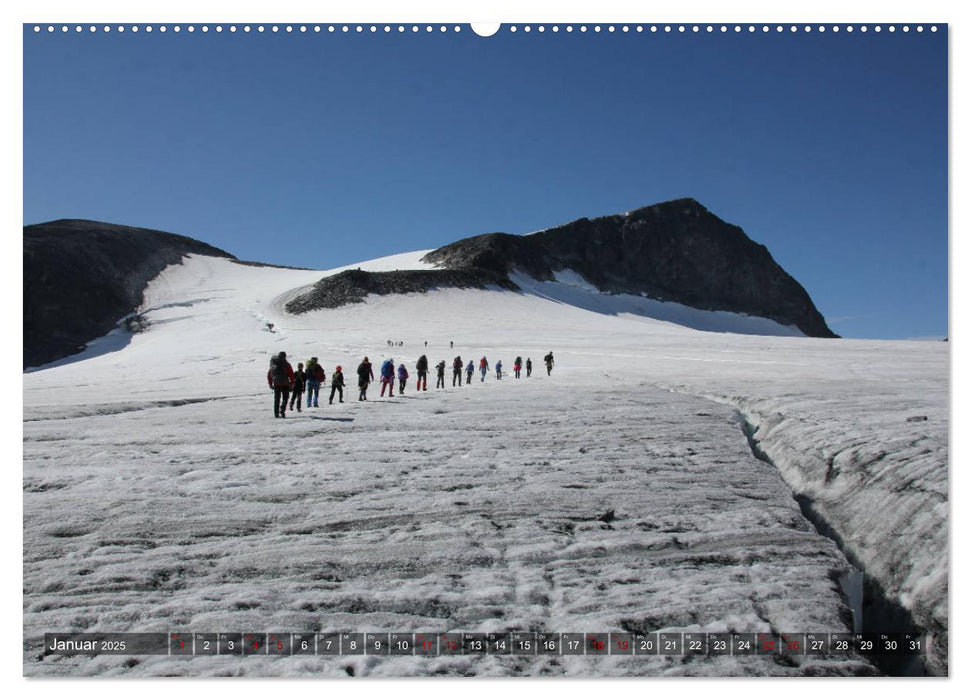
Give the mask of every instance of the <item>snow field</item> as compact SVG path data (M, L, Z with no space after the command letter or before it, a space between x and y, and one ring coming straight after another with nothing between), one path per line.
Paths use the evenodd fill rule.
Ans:
M556 371L551 378L513 379L370 402L308 410L282 421L272 420L268 393L237 401L229 418L218 401L132 410L124 413L31 421L24 435L34 464L44 464L46 479L27 492L27 636L53 630L532 631L800 631L845 629L846 613L834 579L847 565L837 549L807 525L778 474L751 456L731 411L708 402L654 390L590 389L586 401L570 406L549 400L561 389ZM337 673L407 675L441 672L467 674L698 675L858 673L870 670L861 660L820 660L790 667L763 656L750 659L615 658L303 659L178 659L146 657L129 669L125 659L38 659L36 650L26 660L27 673L167 675ZM609 526L596 518L611 508L618 517Z
M947 648L947 343L825 340L703 332L610 309L599 312L528 293L458 290L389 297L294 317L281 310L288 296L325 273L251 267L195 256L152 281L144 309L152 326L119 350L24 375L25 638L35 640L45 631L94 630L291 631L536 630L833 631L849 624L834 578L848 566L842 554L803 519L789 489L812 498L852 554L934 634L937 653ZM28 675L301 674L410 675L414 674L741 675L873 672L864 660L822 660L785 668L769 659L478 659L143 659L129 668L123 658L43 660L29 650L23 667ZM265 379L268 357L282 349L294 365L316 354L329 374L343 364L349 403L274 419ZM430 361L502 359L508 378L440 392L414 395L414 362L425 351ZM377 367L389 354L413 373L404 396L357 404L354 369L365 353ZM737 408L759 428L754 437L780 469L753 458L736 415ZM534 377L517 381L510 376L514 356L533 357ZM556 352L556 370L547 379L541 357ZM395 257L368 264L408 267L406 258ZM595 518L610 508L618 515L609 528ZM387 348L385 340L406 340L405 348Z

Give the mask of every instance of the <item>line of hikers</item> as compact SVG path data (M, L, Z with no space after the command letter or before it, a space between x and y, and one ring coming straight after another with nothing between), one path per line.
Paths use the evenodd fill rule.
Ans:
M270 358L270 366L267 376L268 385L274 392L274 417L285 418L288 404L290 410L302 411L301 402L306 391L306 407L318 407L320 387L326 384L326 374L317 357L313 357L305 364L299 361L296 372L287 360L285 351ZM399 394L404 394L410 374L404 364L399 364L396 370L393 358L383 360L380 368L381 396L387 391L389 397L393 397L396 380ZM371 363L366 355L357 368L359 401L367 401L367 389L374 380L374 372ZM462 386L463 370L466 385L470 385L475 369L472 359L465 365L460 355L452 361L452 386ZM333 403L336 394L340 403L344 402L344 378L341 365L337 365L331 378L329 404ZM416 391L427 391L427 379L429 364L427 356L423 354L416 363L417 380ZM527 377L531 377L533 363L529 357L523 365L521 356L517 356L514 362L514 373L517 380L521 375L521 370L525 367ZM436 388L445 389L446 362L442 360L436 366L437 377ZM483 356L479 361L480 382L484 382L490 368L487 358ZM554 363L552 350L544 358L549 377ZM502 361L495 363L496 380L502 380Z

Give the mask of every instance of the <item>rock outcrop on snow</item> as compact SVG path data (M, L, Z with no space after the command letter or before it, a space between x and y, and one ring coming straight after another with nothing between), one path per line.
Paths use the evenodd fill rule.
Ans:
M421 293L440 288L470 288L483 289L491 285L509 289L517 289L516 285L504 274L480 268L460 268L462 269L418 270L375 272L356 270L349 270L321 279L308 291L299 295L287 303L285 308L290 313L297 314L323 308L336 308L353 303L360 303L370 294L396 294Z
M153 230L85 220L66 219L23 227L24 317L23 366L38 366L76 353L88 342L107 333L142 303L142 295L149 281L169 265L180 263L186 254L233 258L229 253L189 237Z
M463 239L429 253L423 260L452 270L472 268L507 274L517 269L538 280L552 280L557 271L572 270L602 292L644 295L660 300L677 302L694 308L735 312L772 319L784 325L793 325L809 336L835 338L804 288L775 262L767 248L751 240L741 228L722 221L694 199L686 198L656 204L617 215L579 220L525 236L490 233Z

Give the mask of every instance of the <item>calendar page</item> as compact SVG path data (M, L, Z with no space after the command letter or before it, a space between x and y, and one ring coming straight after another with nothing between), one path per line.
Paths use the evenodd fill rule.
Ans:
M383 22L317 12L258 22L242 11L160 20L37 14L21 23L23 70L23 674L28 677L781 677L949 676L950 376L948 190L949 23L916 5L897 21L770 21L727 7L704 20L649 19L647 10L590 22L571 9L530 19L389 13Z

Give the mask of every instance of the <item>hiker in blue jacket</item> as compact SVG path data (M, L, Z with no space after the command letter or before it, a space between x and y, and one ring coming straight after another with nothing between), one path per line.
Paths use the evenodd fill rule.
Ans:
M382 364L380 373L381 375L381 395L383 398L386 387L388 390L388 396L393 398L393 392L395 376L395 368L393 359L387 359Z
M474 363L471 359L466 366L466 385L468 386L471 382L472 377L474 372Z
M502 378L502 361L500 360L495 364L496 376L497 380L501 380Z
M397 370L397 374L399 382L399 393L403 395L409 374L404 364L403 363L399 365Z

